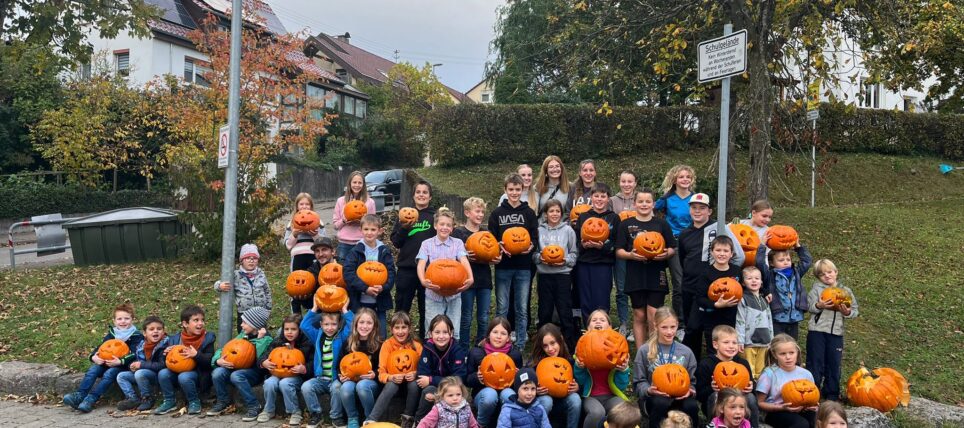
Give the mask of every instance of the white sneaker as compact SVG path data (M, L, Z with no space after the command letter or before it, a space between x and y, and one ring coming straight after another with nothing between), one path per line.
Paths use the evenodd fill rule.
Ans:
M300 426L303 419L302 415L300 412L296 413L291 414L288 423L288 425L292 427L296 427Z
M620 326L619 331L620 335L622 335L626 337L627 341L635 341L634 332L625 325L621 325L623 326Z
M515 331L512 331L510 334L510 342L515 343L517 339L517 336Z
M685 334L685 330L683 329L678 329L677 333L676 334L676 340L680 342L681 342L684 340Z

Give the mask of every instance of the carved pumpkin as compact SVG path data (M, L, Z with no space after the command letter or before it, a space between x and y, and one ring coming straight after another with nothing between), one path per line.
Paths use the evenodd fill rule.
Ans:
M536 368L536 374L539 382L539 386L544 387L548 390L548 395L554 398L565 398L568 394L568 389L573 380L573 367L566 359L558 357L546 357L541 360Z
M401 428L400 426L389 422L373 422L375 423L370 423L365 425L366 428Z
M293 231L294 230L309 232L318 229L320 226L320 218L316 212L309 210L300 210L293 215L291 222Z
M102 343L98 349L97 356L106 361L112 360L115 358L121 358L129 354L130 350L128 346L124 341L117 339L111 339Z
M605 220L597 217L590 217L583 223L580 230L581 236L581 240L585 242L604 242L608 239L610 234L609 225Z
M523 227L512 227L504 230L502 237L502 242L503 246L508 253L513 255L517 255L521 254L531 246L531 239L528 230Z
M684 366L673 363L660 365L654 369L652 376L652 385L658 390L672 397L680 397L688 393L691 387L689 374L687 370Z
M319 287L314 296L314 302L322 312L336 313L340 313L345 304L348 302L348 295L346 289L329 284L324 284Z
M174 345L169 348L165 358L166 367L170 370L176 373L181 373L194 370L196 366L196 361L192 358L182 355L182 351L186 351L187 347L183 345Z
M361 376L372 372L373 368L369 356L362 352L352 352L343 356L339 365L340 374L345 376L356 382L359 381Z
M717 364L713 372L713 378L719 389L728 388L734 388L742 392L746 387L750 385L750 374L746 367L741 364L731 361L725 361Z
M905 377L894 369L886 368L878 368L871 371L862 366L847 380L847 396L849 401L856 406L862 406L871 407L885 413L894 410L898 405L907 406L910 400L909 385Z
M621 221L625 221L631 218L632 218L636 217L637 213L635 210L625 210L619 213L620 222Z
M383 264L376 261L367 261L360 264L356 270L356 274L361 281L370 287L384 285L388 280L388 268Z
M419 216L419 212L414 208L408 207L404 207L399 210L398 218L400 223L404 225L412 225L418 220Z
M819 405L820 393L819 388L811 381L804 379L797 379L786 383L781 390L781 394L784 402L788 403L791 407L811 407Z
M315 291L316 283L315 276L310 272L303 270L296 270L289 274L286 281L286 291L289 296L296 299L303 299L309 297Z
M430 263L426 269L425 274L425 278L441 288L436 292L440 295L448 297L457 293L458 289L462 287L468 275L463 265L459 261L448 259L438 259Z
M822 301L830 300L833 305L845 304L849 306L852 305L852 297L847 291L840 287L827 287L821 292L820 299Z
M584 366L591 370L610 370L628 360L629 356L629 346L626 337L611 329L592 330L585 333L577 342L575 353Z
M579 204L574 206L570 212L570 221L574 223L577 221L579 216L583 213L588 212L592 207L588 204Z
M541 253L541 257L542 261L546 264L557 265L565 262L565 250L561 246L557 245L548 245L542 249Z
M742 299L743 295L742 285L735 279L731 277L723 277L712 282L709 287L707 294L710 299L715 302L722 298L725 300L729 300L734 298L738 300Z
M275 364L276 368L269 370L272 375L279 378L284 378L298 375L290 370L294 367L307 364L304 354L298 349L292 347L290 343L283 347L278 347L272 350L269 355L268 360Z
M487 231L478 231L469 236L465 243L466 250L474 253L475 261L483 263L488 263L498 257L501 251L498 241L493 234Z
M794 248L799 239L796 230L790 226L780 225L777 225L769 227L770 239L766 242L766 246L774 250L788 250Z
M757 233L751 226L743 224L729 224L728 226L732 232L736 237L737 242L745 252L750 251L754 251L758 249L760 245L760 237Z
M755 262L757 251L755 250L744 250L745 258L744 262L743 267L746 267L755 266Z
M367 214L367 208L366 204L362 201L358 200L353 200L346 203L343 211L344 217L346 222L351 222L360 220L363 216Z
M497 390L500 390L511 387L518 369L511 357L506 354L499 352L492 352L484 357L479 366L479 372L482 376L484 385Z
M234 365L234 369L245 369L253 367L256 357L256 349L253 343L244 339L233 339L226 343L222 350L221 357L226 361Z
M329 284L338 286L344 288L346 285L343 275L343 265L333 261L321 267L318 277L319 282L323 284Z
M665 241L661 233L653 231L645 231L647 232L638 233L633 241L633 248L634 252L648 259L652 259L657 256L663 253L665 249Z
M389 355L389 360L387 368L387 372L391 375L406 374L414 372L417 370L419 355L414 349L401 349L393 352Z

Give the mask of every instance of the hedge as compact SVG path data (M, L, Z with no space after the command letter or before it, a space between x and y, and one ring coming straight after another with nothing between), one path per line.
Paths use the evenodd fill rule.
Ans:
M830 151L853 152L870 152L897 155L933 155L950 159L964 159L964 116L956 114L914 113L890 110L859 109L839 104L822 104L820 110L820 117L817 122L819 139L828 143Z
M47 184L18 183L14 185L6 184L0 186L0 218L9 219L24 219L37 215L56 213L90 213L128 207L147 206L167 208L172 206L172 197L167 193L139 190L120 190L113 193L106 191L81 189L71 186L62 186Z

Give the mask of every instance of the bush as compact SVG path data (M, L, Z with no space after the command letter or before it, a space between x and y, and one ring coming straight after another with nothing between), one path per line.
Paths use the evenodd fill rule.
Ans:
M144 206L167 208L172 207L172 197L165 192L138 190L120 190L113 193L106 191L88 189L80 187L38 183L27 181L9 181L0 185L0 200L4 201L0 206L0 218L22 219L37 215L56 213L72 214L101 212L121 208Z
M933 155L954 159L964 159L964 116L955 114L915 113L887 110L858 109L842 104L823 104L820 108L820 117L817 122L819 139L827 142L831 151L852 152L868 152L898 155Z

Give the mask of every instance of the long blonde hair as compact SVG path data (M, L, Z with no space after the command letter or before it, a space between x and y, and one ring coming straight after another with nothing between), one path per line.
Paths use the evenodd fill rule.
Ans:
M376 314L372 309L364 308L359 309L352 322L350 335L348 341L348 348L350 352L364 352L370 355L373 355L378 352L382 342L379 332L379 322ZM362 316L369 316L373 322L373 329L366 340L367 349L359 349L362 340L357 330L357 326Z
M550 177L548 175L548 167L550 162L554 161L560 164L561 170L558 187L559 191L563 193L568 194L570 190L570 183L567 178L566 173L566 169L562 160L557 155L549 155L544 160L537 178L533 183L536 193L540 196L548 191Z
M661 188L664 197L669 195L671 192L675 192L675 184L676 178L681 171L688 171L692 176L692 183L689 189L692 193L695 186L697 178L694 169L690 166L682 164L679 164L668 170L662 182Z
M678 322L678 318L674 311L668 307L664 306L656 310L654 317L654 323L653 325L658 327L661 323L670 318L674 319ZM648 349L647 358L650 362L654 362L658 356L658 334L654 334L647 340Z
M769 344L765 362L766 366L777 365L776 349L781 345L789 343L794 345L797 352L796 363L799 367L801 360L801 348L795 339L791 336L784 333L780 333L773 338Z
M364 174L360 171L352 171L347 180L346 186L346 190L344 196L346 203L352 200L359 200L363 202L366 202L368 198L367 185ZM357 196L352 192L351 186L351 182L355 176L361 177L362 181L362 188L359 192Z
M294 212L298 212L298 206L299 202L303 199L307 199L311 206L312 211L314 208L314 204L312 196L308 193L302 192L295 197L294 202Z

